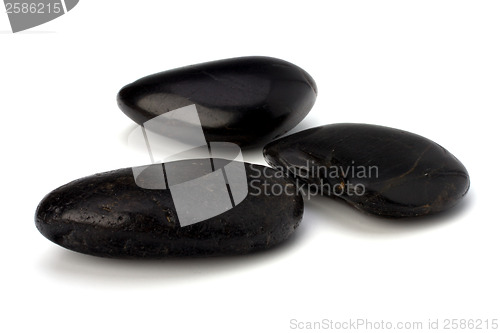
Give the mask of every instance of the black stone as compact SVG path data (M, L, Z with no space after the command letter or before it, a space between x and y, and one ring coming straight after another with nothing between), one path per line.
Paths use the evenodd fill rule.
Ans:
M248 182L248 194L238 205L216 216L201 222L181 227L170 190L153 190L141 188L137 185L131 168L121 169L78 179L51 192L42 200L36 211L35 222L38 229L45 237L57 244L74 251L97 256L123 258L154 258L184 256L212 256L242 254L269 248L286 240L298 226L302 218L303 210L302 196L296 192L293 183L279 175L276 170L263 166L244 163ZM185 161L169 162L167 166L170 172L177 172L180 179L188 179L200 168L204 168L211 163L209 159L189 160L191 166L186 167ZM282 194L274 195L265 190L265 186L289 187L288 193L297 193L293 195Z
M243 57L205 63L174 69L145 77L122 88L117 97L119 107L128 116L137 123L141 125L148 120L172 110L194 104L196 105L205 136L208 141L232 142L242 146L256 145L269 142L296 126L308 113L316 100L317 90L315 82L309 74L295 65L282 60L268 57Z
M359 209L376 215L392 217L411 217L436 213L451 208L467 193L470 184L468 172L458 159L437 143L418 135L397 129L367 124L332 124L306 130L272 142L264 147L264 156L269 164L305 181L311 191L334 198L339 197Z

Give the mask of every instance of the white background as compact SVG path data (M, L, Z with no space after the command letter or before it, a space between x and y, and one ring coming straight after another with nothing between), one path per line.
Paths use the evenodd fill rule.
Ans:
M365 319L376 321L423 321L426 328L428 319L500 319L498 154L498 121L493 118L500 110L500 1L298 1L110 1L82 0L71 12L51 22L22 33L12 34L6 13L0 12L0 91L2 172L1 194L1 331L86 332L107 331L124 332L290 332L290 319L302 321ZM471 189L465 201L448 213L414 221L388 221L367 216L343 204L319 198L306 202L303 222L292 239L283 246L269 252L234 258L152 261L131 261L96 258L68 251L48 241L36 229L33 218L37 203L51 190L74 179L98 172L129 166L127 137L134 125L117 107L115 97L121 86L148 74L194 63L245 55L265 55L285 59L302 67L315 78L320 92L313 110L294 131L333 122L362 122L396 127L423 135L443 145L462 161L471 175ZM260 150L245 153L246 161L265 164Z

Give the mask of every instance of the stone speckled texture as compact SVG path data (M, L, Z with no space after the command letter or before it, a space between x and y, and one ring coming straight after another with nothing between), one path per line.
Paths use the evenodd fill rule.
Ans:
M335 198L339 197L362 211L382 216L393 217L410 217L426 215L440 212L455 206L468 191L470 184L468 172L461 162L444 148L436 143L421 136L398 129L366 124L332 124L309 129L272 142L264 147L264 156L270 165L283 169L308 183L324 189L322 194Z
M228 59L204 63L170 70L145 77L123 87L118 94L118 105L125 114L140 125L149 120L166 112L190 105L195 103L207 141L233 142L241 146L264 144L283 134L297 125L310 111L316 99L317 87L312 77L302 69L291 63L275 58L254 56Z
M150 190L137 186L131 168L121 169L78 179L51 192L42 200L37 209L35 219L36 226L43 235L55 243L74 251L97 256L121 258L154 258L184 256L212 256L242 254L269 248L286 240L294 231L301 221L303 212L303 201L301 195L265 195L263 191L259 194L256 188L263 190L264 184L294 187L292 183L276 174L275 170L267 167L245 163L245 167L248 181L254 180L245 199L237 206L219 215L198 223L182 227L179 223L170 190ZM206 160L191 160L203 167L210 162ZM179 164L178 172L184 177L187 169ZM170 162L169 171L175 170L176 162ZM263 170L272 178L265 177Z

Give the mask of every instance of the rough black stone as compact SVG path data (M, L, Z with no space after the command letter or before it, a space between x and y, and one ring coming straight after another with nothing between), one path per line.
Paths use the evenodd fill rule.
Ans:
M233 208L219 215L198 223L182 227L179 223L170 190L150 190L137 186L131 168L121 169L78 179L51 192L42 200L37 209L35 219L36 226L45 237L57 244L74 251L97 256L123 258L153 258L183 256L212 256L242 254L269 248L286 240L294 231L300 223L303 212L303 201L301 195L272 195L264 187L273 185L290 188L289 193L296 193L294 185L286 179L278 175L276 170L263 166L245 163L245 168L248 182L252 182L245 199ZM195 166L206 167L209 159L191 161L193 166L186 168L184 162L170 162L169 170L178 172L180 177L188 179Z
M309 74L295 65L279 59L255 56L229 59L205 63L174 69L145 77L123 87L117 97L119 108L136 123L141 124L166 112L190 105L195 104L206 136L208 141L232 142L242 146L256 145L260 143L266 143L283 134L298 124L308 113L316 100L317 90L315 82Z
M264 155L269 164L281 169L307 182L311 190L332 197L340 197L358 209L377 215L393 217L411 217L436 213L451 208L467 193L470 184L468 172L459 160L440 145L421 136L398 129L366 124L332 124L306 130L272 142L264 147Z

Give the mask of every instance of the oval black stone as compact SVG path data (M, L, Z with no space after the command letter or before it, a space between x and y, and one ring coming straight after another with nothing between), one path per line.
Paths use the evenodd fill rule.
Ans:
M122 88L117 97L119 108L139 125L166 112L190 105L196 105L207 141L233 142L241 146L256 145L260 143L266 143L293 128L307 115L316 100L317 90L315 82L309 74L295 65L282 60L268 57L242 57L199 64L166 71L142 78Z
M306 181L310 190L331 197L339 197L361 210L377 215L393 217L411 217L436 213L452 207L467 193L470 184L468 172L458 159L437 143L418 135L397 129L367 124L332 124L309 129L272 142L264 147L264 156L268 163Z
M212 256L242 254L269 248L286 240L298 226L302 218L303 210L302 196L296 192L293 184L285 178L278 175L276 170L263 166L245 163L244 167L248 183L248 195L237 205L215 216L194 224L181 226L170 189L151 190L138 186L136 181L143 182L140 177L136 179L131 168L121 169L78 179L51 192L42 200L36 211L35 222L38 229L45 237L57 244L74 251L97 256L123 258L153 258L183 256ZM192 163L186 167L186 161L165 163L170 173L177 172L178 179L188 179L194 174L213 163L207 159L187 160ZM289 188L288 194L275 195L264 190L266 186L279 186ZM202 202L202 208L211 203ZM208 190L194 187L195 190Z

